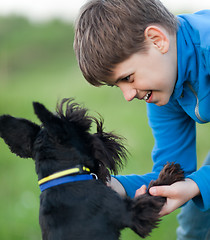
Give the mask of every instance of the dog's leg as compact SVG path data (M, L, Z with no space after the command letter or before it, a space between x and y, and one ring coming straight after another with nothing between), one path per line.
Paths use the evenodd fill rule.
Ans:
M135 232L141 237L144 238L149 235L149 234L152 230L152 229L157 227L160 220L159 213L165 202L162 197L155 197L149 195L149 194L145 194L133 199L126 199L128 208L128 211L132 212L130 213L131 219L130 224L128 227L132 229Z
M130 226L132 230L133 230L143 238L144 238L149 235L153 228L156 228L160 220L160 218L159 213L163 206L166 201L166 198L162 197L158 197L152 196L150 195L148 190L147 189L147 193L140 196L130 201L130 209L132 212L132 226ZM151 181L150 185L149 185L148 189L153 186L164 185L169 185L175 182L180 181L184 179L184 173L181 168L179 164L169 163L168 162L160 173L158 179L155 181Z

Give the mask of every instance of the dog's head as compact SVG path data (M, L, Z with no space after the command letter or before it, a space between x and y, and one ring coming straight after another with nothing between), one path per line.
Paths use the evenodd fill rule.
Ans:
M98 120L87 115L87 110L74 103L69 99L64 99L58 107L57 105L57 114L54 114L47 110L42 104L35 102L33 104L34 110L42 125L40 126L25 119L15 118L9 115L4 115L0 117L0 135L9 146L12 152L23 158L33 158L35 161L37 173L41 179L55 172L74 167L79 164L85 165L105 183L110 177L110 172L116 174L118 170L123 164L122 159L126 159L127 153L126 149L121 142L122 142L122 138L112 133L108 133L104 132L102 119ZM95 122L97 127L96 133L91 133L90 129L93 122ZM66 109L64 113L64 105L66 105Z

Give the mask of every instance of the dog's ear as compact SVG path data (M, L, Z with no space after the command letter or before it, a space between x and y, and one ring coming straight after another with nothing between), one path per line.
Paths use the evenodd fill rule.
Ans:
M35 113L40 120L50 136L57 139L62 139L64 135L62 120L58 117L45 108L45 106L37 102L33 102L33 105Z
M2 137L7 145L9 146L12 152L23 158L28 158L32 157L32 149L33 143L36 137L36 136L40 130L39 126L25 119L23 119L15 118L9 115L4 115L0 117L0 137Z
M94 157L98 162L99 164L99 168L98 177L105 181L107 181L110 177L110 175L108 169L112 172L111 173L117 174L118 173L118 169L122 167L123 165L123 160L125 161L127 157L127 151L123 144L122 145L123 138L112 133L107 133L103 131L103 120L97 121L99 120L95 119L97 126L97 132L93 136L92 146L92 150Z

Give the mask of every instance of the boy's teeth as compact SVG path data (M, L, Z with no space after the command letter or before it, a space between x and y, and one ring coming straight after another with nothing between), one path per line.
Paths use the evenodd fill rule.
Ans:
M150 91L145 95L144 99L145 101L148 100L151 94L151 91Z

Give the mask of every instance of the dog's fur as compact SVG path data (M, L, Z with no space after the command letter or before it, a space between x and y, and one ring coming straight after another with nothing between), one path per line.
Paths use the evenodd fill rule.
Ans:
M57 114L50 113L41 103L33 103L34 109L36 114L42 123L40 126L25 119L15 118L9 115L4 115L0 117L0 135L9 146L12 152L23 158L32 158L35 160L36 170L39 180L56 172L75 167L76 165L81 164L87 167L98 176L99 180L92 180L69 183L53 187L42 192L40 198L40 224L42 232L42 238L45 240L65 240L69 239L78 240L118 240L120 235L120 230L126 227L130 228L142 237L146 237L159 222L159 213L166 200L165 198L152 196L147 193L135 199L126 198L122 198L110 188L106 186L106 182L110 179L110 172L116 174L119 167L123 166L123 159L126 159L127 153L126 149L121 142L122 138L111 133L103 132L103 120L98 120L87 115L87 110L72 102L72 100L64 99L59 107L57 107ZM149 187L156 185L167 185L177 181L183 180L183 172L178 164L167 164L161 172L158 180L151 182ZM90 129L92 122L96 122L97 128L97 133L90 133ZM63 108L66 103L66 110L64 114Z

